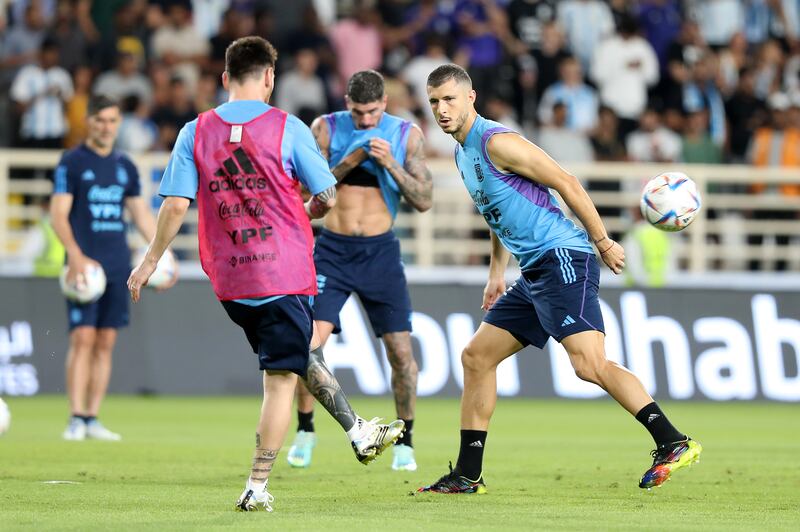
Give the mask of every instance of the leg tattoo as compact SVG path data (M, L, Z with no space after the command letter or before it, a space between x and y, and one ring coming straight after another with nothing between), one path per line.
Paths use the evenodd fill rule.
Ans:
M257 447L254 453L253 462L251 470L250 478L253 482L262 483L266 482L272 469L278 453L278 449L268 449ZM260 444L260 435L256 434L257 445Z
M312 394L346 431L350 430L356 422L356 415L340 387L338 382L325 364L322 348L320 347L311 351L304 381L308 389Z
M383 335L383 339L392 371L391 382L398 417L402 419L414 419L418 372L418 366L412 352L409 333L388 333Z

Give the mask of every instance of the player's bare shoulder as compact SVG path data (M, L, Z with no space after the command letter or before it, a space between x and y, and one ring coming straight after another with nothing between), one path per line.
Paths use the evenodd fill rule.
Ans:
M426 164L425 142L423 130L417 124L412 124L407 137L406 146L406 155L404 165L405 169L415 177L424 179L432 179Z
M508 131L492 135L487 142L486 146L487 152L493 164L502 172L513 172L522 174L530 178L535 175L523 170L532 170L532 166L541 158L549 158L540 148L520 134L514 131Z
M330 130L328 124L327 115L321 115L314 120L311 125L311 130L320 150L325 158L329 158L330 138Z

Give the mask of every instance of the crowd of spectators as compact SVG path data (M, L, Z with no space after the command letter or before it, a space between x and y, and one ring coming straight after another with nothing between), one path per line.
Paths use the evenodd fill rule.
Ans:
M226 46L237 37L256 33L272 41L281 52L273 103L309 122L318 114L343 108L343 87L350 74L369 67L385 73L392 112L412 119L423 127L431 155L452 155L453 141L433 125L425 91L426 74L441 63L453 61L466 67L474 80L480 113L519 129L562 161L729 162L762 165L800 165L800 0L282 0L7 0L0 16L0 112L7 118L0 126L0 145L51 148L73 146L82 139L88 95L102 92L120 100L124 117L119 143L122 149L139 152L170 149L182 124L225 100L220 80Z

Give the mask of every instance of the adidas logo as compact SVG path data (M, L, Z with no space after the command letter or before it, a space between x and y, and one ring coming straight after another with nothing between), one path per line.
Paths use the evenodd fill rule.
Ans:
M479 440L474 442L468 445L471 447L481 448L483 447L482 443Z
M561 327L565 327L567 326L575 323L575 320L569 315L567 315L563 322L562 321Z
M659 414L654 414L656 413L648 415L648 421L647 419L648 424L652 422L656 419L660 417Z

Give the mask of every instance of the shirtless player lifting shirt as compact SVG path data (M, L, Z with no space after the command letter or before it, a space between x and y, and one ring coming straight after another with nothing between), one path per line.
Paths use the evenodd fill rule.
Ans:
M398 241L391 229L402 197L419 212L427 211L432 205L432 177L425 163L423 134L420 129L409 122L385 112L387 100L382 76L372 69L355 73L349 80L346 93L347 110L322 116L315 120L311 129L338 183L336 205L325 218L324 229L317 239L314 255L319 293L314 302L314 317L323 345L331 334L340 332L339 312L351 293L356 292L365 308L376 336L382 338L392 370L391 382L398 417L405 422L406 431L393 448L393 470L416 471L412 440L418 368L412 353L410 336L412 311ZM287 457L293 467L309 467L316 438L313 423L313 400L300 383L298 387L298 432Z

